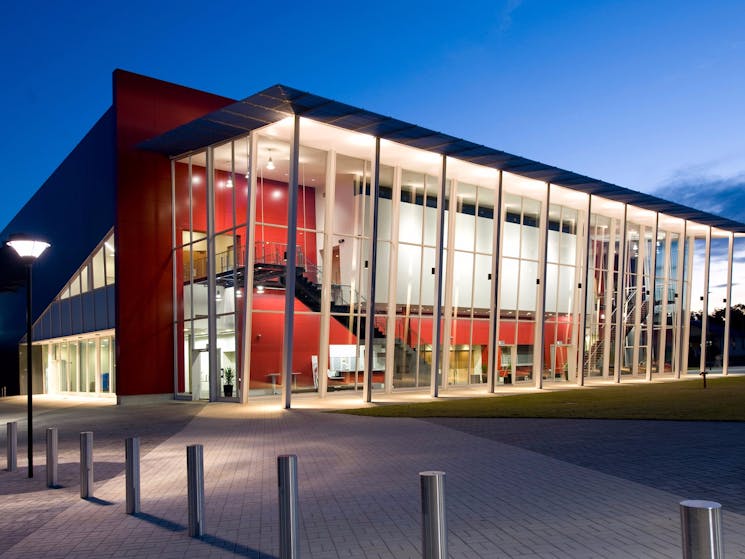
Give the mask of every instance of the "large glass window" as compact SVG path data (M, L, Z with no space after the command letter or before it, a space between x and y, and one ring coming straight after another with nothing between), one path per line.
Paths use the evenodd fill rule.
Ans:
M503 172L503 213L501 239L502 255L499 268L500 296L499 318L497 331L498 349L497 363L500 381L508 383L532 381L534 372L536 328L542 328L542 321L536 321L536 305L539 295L539 258L541 251L541 215L546 193L546 184Z
M106 275L104 265L104 248L102 245L94 254L92 261L93 285L93 289L98 289L105 286L106 282Z
M721 371L723 365L725 320L725 309L727 305L727 286L729 242L730 236L728 232L718 229L712 229L711 247L710 254L709 292L707 328L706 357L706 368L712 370Z
M256 132L257 136L254 167L255 181L255 223L253 253L254 260L252 305L250 315L251 325L250 358L250 391L255 394L279 394L281 380L285 299L285 275L287 263L287 230L290 159L290 141L294 119L286 119ZM295 265L302 261L303 251L297 251Z
M372 163L370 159L337 154L329 243L325 243L326 237L319 237L319 243L323 243L322 265L330 282L330 318L328 328L328 341L321 339L321 344L327 343L326 368L327 385L329 390L360 389L364 370L364 354L367 302L369 298L368 280L372 201L371 195ZM325 201L329 191L317 194L316 210L319 218L318 223L324 223L324 232L329 233ZM322 362L317 370L319 376L325 374ZM368 141L368 145L364 147L371 155L373 144ZM323 348L319 348L319 358L324 355ZM376 333L379 337L382 333L376 329Z
M735 235L734 240L733 256L734 256L732 275L733 280L730 300L729 361L729 367L740 367L745 365L745 283L740 279L745 277L745 236Z
M203 329L201 320L208 316L207 301L207 215L206 154L202 152L174 162L174 185L176 197L174 204L176 249L175 256L176 276L181 279L175 285L178 314L177 331L182 331L186 343L180 349L182 369L178 377L177 391L181 393L194 394L197 399L209 396L208 364L200 368L200 346L207 346L206 319ZM200 392L206 380L207 393Z
M452 178L448 183L451 188L446 204L446 222L448 226L446 245L449 249L447 256L452 265L446 273L445 315L451 318L450 324L445 326L445 338L450 340L448 355L448 384L481 384L486 382L490 342L489 338L491 309L493 296L492 275L493 244L498 173L493 170L448 159L448 173Z
M550 382L576 380L581 299L583 291L577 288L583 275L586 248L585 235L588 225L587 213L588 195L551 185L550 202L546 235L546 259L543 358L543 380Z
M587 298L585 310L585 354L583 368L585 377L615 377L617 332L619 322L624 323L623 310L626 299L618 295L623 289L620 271L623 260L623 247L622 242L624 205L593 196L592 203L593 212L590 223L589 256L588 260L589 266L586 278Z
M442 160L440 156L381 140L380 198L379 203L376 308L376 329L385 335L385 343L380 343L376 351L383 357L381 370L373 375L397 388L430 386L435 345L434 334L436 327L436 249L439 216ZM383 368L390 372L383 378Z
M688 274L691 279L690 290L690 312L687 326L689 330L687 357L687 372L698 374L701 370L701 349L703 318L708 311L704 306L705 300L706 240L707 227L697 227L689 222L688 233L688 253L690 257L691 267Z
M50 394L74 392L93 394L115 394L115 356L113 330L80 336L73 341L56 339L40 341L34 344L41 346L42 364L44 371L44 392Z
M112 233L104 243L105 254L106 280L106 285L113 285L115 282L115 269L116 265L115 256L115 243L114 236Z

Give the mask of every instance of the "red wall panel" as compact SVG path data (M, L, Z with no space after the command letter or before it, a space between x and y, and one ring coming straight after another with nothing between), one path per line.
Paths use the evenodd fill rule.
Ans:
M173 321L171 247L171 196L170 163L167 157L136 148L139 143L234 102L229 99L118 70L113 74L114 105L116 124L117 167L116 228L117 297L116 302L117 357L117 393L124 396L140 394L169 393L173 391Z

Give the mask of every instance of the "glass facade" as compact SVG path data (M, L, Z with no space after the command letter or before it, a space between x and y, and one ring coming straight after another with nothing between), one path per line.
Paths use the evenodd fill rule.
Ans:
M432 397L451 387L476 387L488 392L561 383L584 384L681 376L745 365L745 298L736 279L742 273L744 225L304 93L280 85L218 112L160 136L137 129L151 139L132 148L173 156L139 169L138 190L126 164L112 167L118 244L112 228L69 278L44 274L58 294L33 325L32 384L52 393L113 394L116 388L117 336L120 346L120 396L170 392L178 399L247 401L248 397L281 395L286 406L292 393L344 391L368 399L371 392L428 389ZM54 271L67 276L69 258L61 252ZM201 112L198 95L190 109L174 120ZM25 359L20 359L21 386L25 386ZM170 164L171 182L163 180Z
M36 363L39 358L42 383L40 390L46 394L73 393L96 395L113 395L115 391L115 275L115 237L112 230L98 245L33 325L34 369L38 371ZM21 356L21 374L25 376L25 359ZM21 343L21 352L25 354L25 344Z
M178 363L176 392L190 398L217 400L283 393L287 382L295 392L361 391L366 381L373 390L482 385L488 391L501 384L542 386L546 383L620 382L625 377L677 376L698 365L702 347L715 347L713 366L723 366L725 334L716 343L713 324L696 326L708 277L698 269L728 263L729 233L605 198L392 142L376 138L302 118L286 118L224 144L208 147L173 161L175 316ZM726 286L711 296L726 300ZM70 294L86 288L82 283L70 286ZM95 286L96 272L87 278Z
M174 294L176 351L178 371L175 393L198 399L236 398L241 386L242 351L247 249L247 223L250 145L247 138L223 144L175 161L172 167L174 200L173 211L173 237L176 241L174 264L175 290Z

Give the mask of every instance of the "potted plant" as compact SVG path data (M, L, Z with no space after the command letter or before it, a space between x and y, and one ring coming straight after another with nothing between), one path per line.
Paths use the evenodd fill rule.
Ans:
M232 368L227 367L224 372L224 378L225 384L223 385L224 397L233 397L233 384L234 374Z

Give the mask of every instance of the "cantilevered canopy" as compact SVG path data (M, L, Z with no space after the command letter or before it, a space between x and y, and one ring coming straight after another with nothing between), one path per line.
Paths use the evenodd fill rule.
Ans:
M239 136L292 115L300 116L349 130L367 134L410 146L535 179L654 211L730 231L745 233L745 224L622 187L471 142L282 85L275 85L259 93L209 114L143 143L139 147L173 157Z

